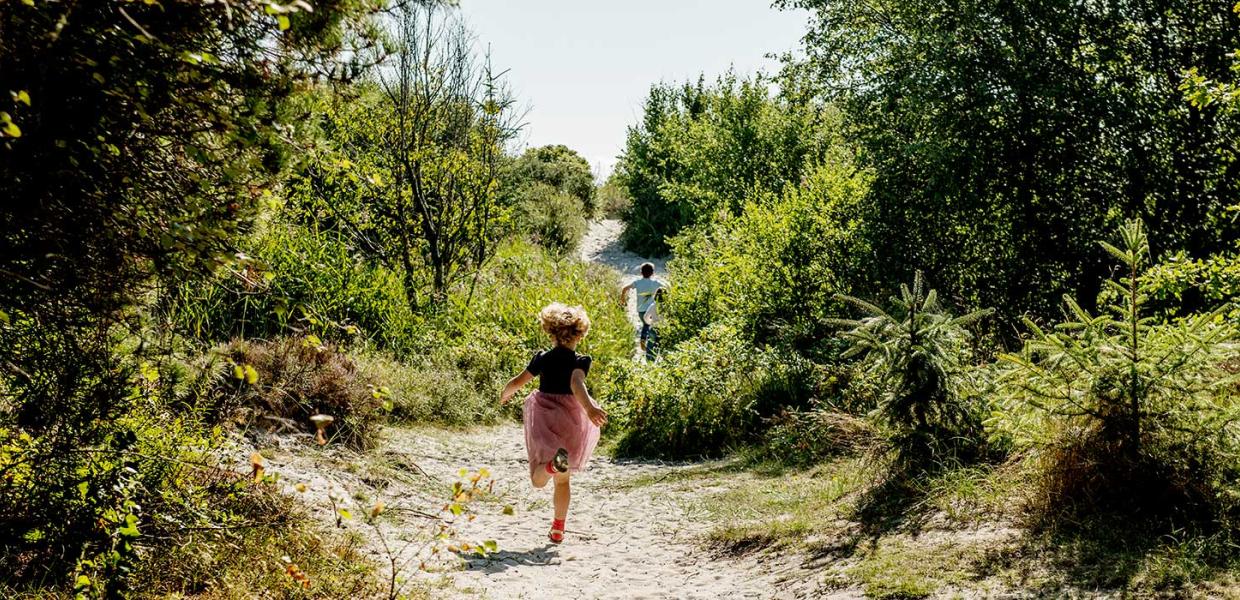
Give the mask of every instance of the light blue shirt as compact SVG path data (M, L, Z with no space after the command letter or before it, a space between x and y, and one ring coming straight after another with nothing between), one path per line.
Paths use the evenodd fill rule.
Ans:
M636 293L636 305L638 313L643 313L647 311L655 304L656 298L656 293L663 285L652 278L642 278L633 282L632 285Z

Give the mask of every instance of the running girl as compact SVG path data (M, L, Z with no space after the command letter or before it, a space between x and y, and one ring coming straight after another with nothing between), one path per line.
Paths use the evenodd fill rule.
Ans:
M535 377L539 377L539 387L525 399L523 416L525 437L532 484L541 489L551 480L555 482L553 499L554 513L549 539L556 544L563 541L570 496L570 473L584 471L599 440L600 428L607 421L607 414L588 393L585 381L591 366L591 357L575 352L579 343L589 330L590 321L582 306L570 307L560 303L553 303L540 311L541 328L554 340L554 348L537 352L523 371L508 382L501 393L501 403L506 404L518 390Z

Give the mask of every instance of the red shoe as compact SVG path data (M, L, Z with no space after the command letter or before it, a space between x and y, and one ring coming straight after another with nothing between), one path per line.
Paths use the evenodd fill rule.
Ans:
M563 542L565 527L565 520L554 519L549 535L549 540L553 543L558 544Z

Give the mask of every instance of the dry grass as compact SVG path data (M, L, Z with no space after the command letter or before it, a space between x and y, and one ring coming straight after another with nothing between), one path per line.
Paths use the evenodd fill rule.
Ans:
M353 360L334 346L321 344L316 339L284 337L269 341L233 341L223 351L229 362L221 374L215 390L217 416L238 418L248 424L277 430L295 428L312 434L314 429L308 417L321 413L336 417L328 431L329 437L360 449L371 447L375 444L380 403L375 386L362 375ZM256 379L246 380L246 367L256 370Z

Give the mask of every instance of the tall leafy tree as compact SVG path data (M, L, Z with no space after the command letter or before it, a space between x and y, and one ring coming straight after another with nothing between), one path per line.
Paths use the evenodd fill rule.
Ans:
M143 2L101 0L89 2L0 2L0 131L0 377L0 438L21 460L6 463L7 476L0 479L0 549L20 554L16 577L58 568L101 547L125 550L136 526L126 520L113 532L104 527L107 515L126 514L124 499L135 489L127 462L99 457L129 449L137 435L122 417L146 391L131 376L150 346L126 336L140 331L140 311L155 284L181 281L230 261L231 240L246 229L274 174L285 160L284 141L295 134L284 102L302 83L314 77L353 74L362 65L339 56L359 56L368 43L357 27L376 3L369 0L279 0ZM115 555L106 564L118 570L123 564ZM13 476L19 465L30 477Z
M1190 108L1177 90L1184 69L1195 66L1207 77L1220 76L1230 67L1226 54L1240 45L1240 25L1227 0L1155 0L1140 2L1072 2L1064 0L877 0L870 2L786 0L777 4L807 8L815 14L805 42L808 58L796 70L812 73L821 92L847 109L852 133L876 174L865 219L890 286L921 268L957 301L999 307L1003 314L1051 315L1058 296L1066 291L1092 303L1106 266L1093 241L1127 215L1147 218L1154 252L1182 248L1195 255L1235 240L1237 229L1221 212L1240 190L1236 120Z
M433 5L404 4L396 8L388 25L391 53L373 77L357 88L357 98L331 102L324 120L329 144L306 173L309 192L301 197L314 219L351 232L363 253L402 274L407 301L413 308L446 301L448 288L476 271L493 250L500 207L500 175L505 162L505 145L517 132L512 113L513 101L489 63L475 52L472 35L461 19Z
M795 88L795 80L780 81L784 94L771 95L768 78L739 79L730 73L710 87L702 80L677 86L659 84L650 89L640 125L630 128L625 149L617 166L618 178L633 199L626 213L625 242L632 248L649 252L667 252L667 239L688 226L709 220L720 214L739 214L747 199L761 192L781 193L786 185L796 185L815 158L822 155L830 143L822 124L830 122L831 112L812 102L803 102L790 94Z

